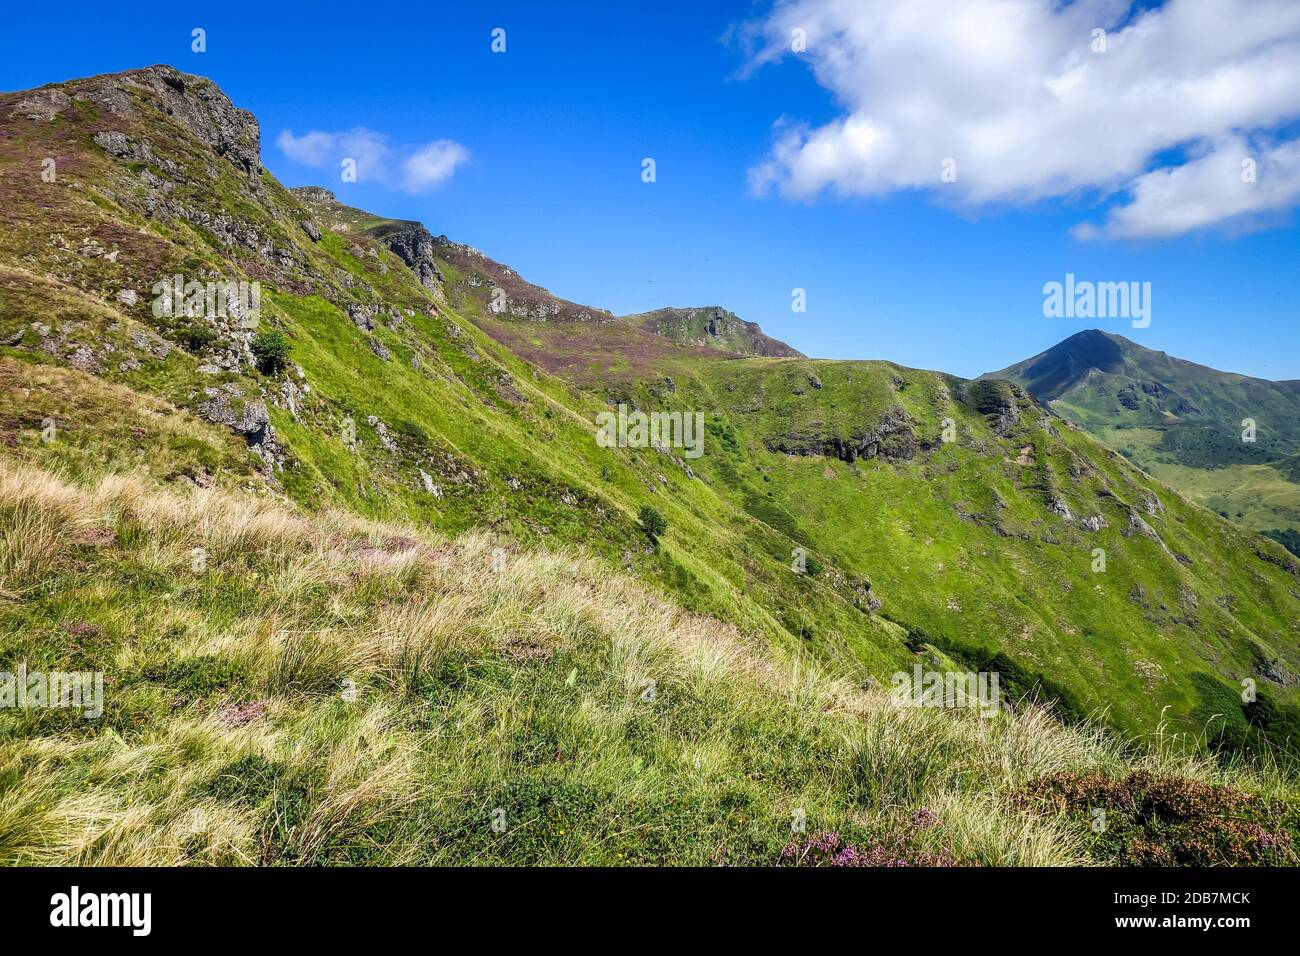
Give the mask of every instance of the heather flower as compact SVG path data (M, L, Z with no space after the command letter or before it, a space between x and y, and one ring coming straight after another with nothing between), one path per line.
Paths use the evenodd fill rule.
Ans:
M937 825L938 819L932 811L922 808L913 815L905 828L873 841L864 848L847 843L836 832L823 832L808 836L782 849L779 865L849 867L934 867L959 865L946 846L938 851L924 849L917 845L916 832Z

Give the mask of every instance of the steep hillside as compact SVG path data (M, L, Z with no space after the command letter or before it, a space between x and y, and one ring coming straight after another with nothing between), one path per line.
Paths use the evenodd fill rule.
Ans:
M1300 489L1295 463L1300 452L1300 381L1275 382L1223 372L1146 349L1118 335L1093 330L1077 333L1042 354L984 377L1006 379L1019 383L1063 417L1073 421L1191 499L1256 531L1300 530Z
M106 672L102 721L87 721L75 710L0 710L0 864L135 865L679 864L696 865L1053 865L1087 863L1296 864L1300 805L1277 780L1223 771L1165 748L1136 759L1094 728L1064 728L1037 707L989 718L897 706L887 697L760 644L716 620L683 614L606 565L573 552L513 551L502 559L482 533L445 541L409 526L369 522L341 513L313 516L228 491L176 488L117 477L78 487L33 468L0 461L0 640L35 673L69 661ZM1091 832L1092 805L1115 806L1106 835ZM1123 809L1123 795L1153 803L1154 815Z
M1051 415L1011 382L970 382L884 363L749 359L680 365L668 390L659 380L608 386L618 399L645 408L710 408L710 452L691 467L719 493L831 564L824 573L866 577L882 606L879 613L908 629L910 646L966 666L999 670L1021 689L1037 688L1076 714L1106 707L1117 724L1133 730L1154 727L1163 713L1182 727L1209 726L1238 742L1251 735L1248 712L1227 689L1278 664L1275 680L1255 678L1268 698L1294 703L1300 565L1282 549L1195 506ZM1277 726L1284 740L1292 734L1291 716ZM1232 727L1222 727L1212 715L1229 713Z
M777 643L804 643L783 624L791 607L804 608L837 643L824 652L881 674L910 659L897 627L864 611L869 581L801 579L767 555L789 553L785 536L734 508L654 448L600 448L592 425L602 399L575 389L496 344L452 306L460 301L483 321L488 299L466 263L480 258L444 240L430 259L431 238L423 227L350 212L339 222L322 215L323 191L295 197L261 168L254 149L233 159L220 151L228 141L257 144L258 127L205 80L157 67L0 97L0 218L0 348L15 386L0 396L9 453L89 477L124 458L99 447L101 422L120 422L126 462L200 485L229 482L312 509L343 508L363 515L421 522L449 532L485 527L507 542L576 544L651 581L689 608L718 614ZM205 445L221 440L241 467L178 451L130 457L136 423L160 401L190 430L206 422ZM252 323L235 295L222 315L179 294L172 309L156 310L155 285L178 275L186 282L260 280L260 318ZM286 336L291 354L284 368L259 367L253 340L266 331ZM635 515L647 504L667 516L670 532L655 544L642 531ZM675 354L693 351L610 319L603 324ZM82 389L105 400L91 415L75 411ZM39 176L44 156L57 157L57 177L49 183ZM36 389L35 382L58 375L60 388ZM546 329L588 322L530 323Z
M747 325L727 350L694 341L698 311L653 328L558 299L484 256L414 223L371 216L316 188L287 191L260 165L258 124L206 80L157 67L0 96L0 343L4 456L87 483L115 470L185 487L223 486L317 515L335 511L457 535L475 530L503 549L574 549L653 588L659 599L724 620L765 649L810 659L860 685L913 666L1002 673L1009 706L1037 694L1074 720L1100 709L1117 729L1147 735L1166 723L1229 750L1262 750L1268 739L1287 745L1300 697L1300 564L1280 548L1191 505L1049 413L1011 382L972 382L880 362L833 362L736 354L776 345ZM667 411L701 422L702 443L599 440L598 415ZM230 288L205 300L203 283L260 281L259 315ZM1244 680L1259 684L1257 702L1242 701ZM152 623L139 639L162 639Z

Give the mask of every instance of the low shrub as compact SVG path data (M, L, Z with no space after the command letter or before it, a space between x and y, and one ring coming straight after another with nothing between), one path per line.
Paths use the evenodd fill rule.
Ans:
M1277 800L1270 800L1230 787L1139 770L1118 779L1098 773L1063 772L1039 778L1012 797L1021 808L1054 808L1087 827L1096 835L1093 853L1111 863L1136 866L1295 865L1300 862L1296 844L1300 834L1300 807Z

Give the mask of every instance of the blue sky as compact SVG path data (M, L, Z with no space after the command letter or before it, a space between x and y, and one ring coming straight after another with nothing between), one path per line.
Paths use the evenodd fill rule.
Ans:
M884 359L971 376L1018 361L1085 327L1100 326L1180 357L1266 378L1300 378L1300 243L1291 202L1270 211L1267 229L1208 228L1165 237L1082 239L1071 233L1081 223L1105 223L1108 210L1128 202L1124 189L1079 187L1059 195L953 203L933 187L843 188L851 172L808 194L778 187L756 195L749 175L774 153L774 123L783 116L816 131L850 111L845 84L815 73L816 59L789 55L757 66L731 27L758 20L783 31L768 3L659 2L649 4L429 3L371 11L362 4L313 4L313 12L278 6L136 4L133 16L78 2L60 5L58 17L38 5L11 6L0 46L0 90L161 63L210 77L261 121L263 163L287 185L324 184L346 202L392 217L421 219L432 231L475 246L560 296L625 314L667 305L722 304L812 356ZM336 164L318 169L292 160L276 144L281 133L338 132L359 127L383 134L396 154L440 139L462 144L470 158L436 188L411 193L397 181L341 183ZM1152 283L1152 325L1134 330L1128 320L1045 319L1042 287L1069 272L1082 279ZM1274 116L1257 124L1271 143L1292 128ZM807 292L807 313L791 312L791 289ZM491 52L491 30L506 29L506 53ZM194 27L206 29L207 52L190 51ZM641 182L644 157L655 158L657 182ZM1083 138L1072 148L1086 152L1103 144ZM1146 171L1170 159L1167 154L1147 160Z

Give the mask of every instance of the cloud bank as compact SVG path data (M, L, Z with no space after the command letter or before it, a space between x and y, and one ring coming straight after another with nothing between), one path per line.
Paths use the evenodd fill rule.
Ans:
M1127 0L864 0L780 0L768 15L741 28L751 70L789 55L808 59L817 81L834 95L842 114L820 128L780 119L768 157L749 171L751 190L805 200L821 195L878 196L905 189L930 190L943 201L967 207L1085 196L1119 199L1100 223L1082 223L1073 231L1078 238L1166 238L1207 227L1261 221L1300 205L1300 141L1284 132L1300 115L1300 4L1294 0L1169 0L1156 10L1135 10Z

